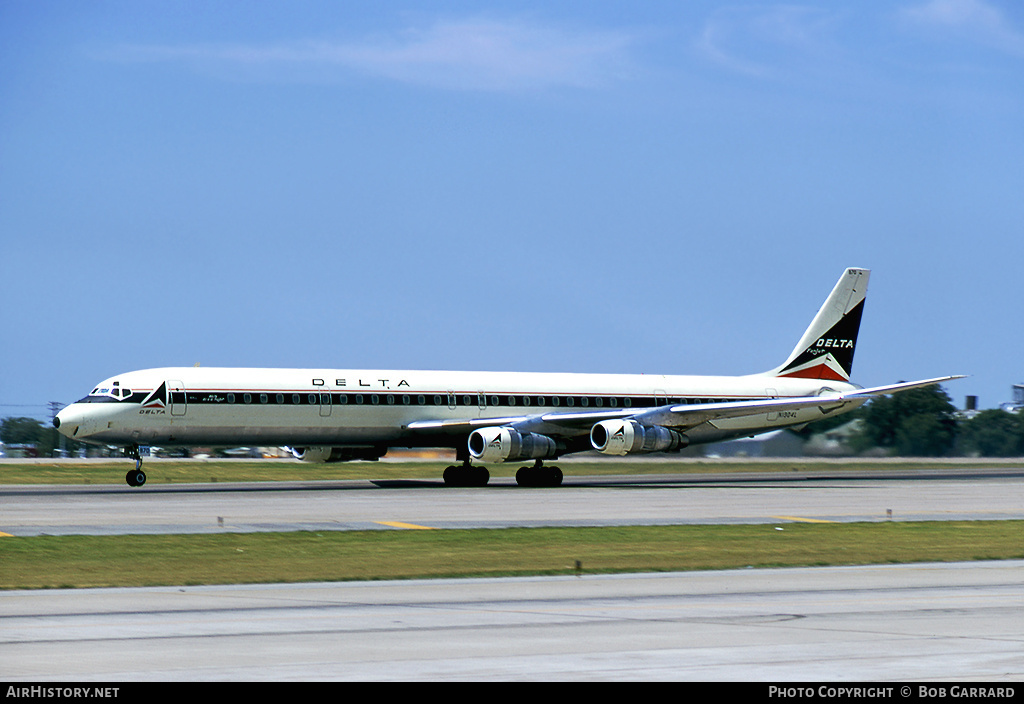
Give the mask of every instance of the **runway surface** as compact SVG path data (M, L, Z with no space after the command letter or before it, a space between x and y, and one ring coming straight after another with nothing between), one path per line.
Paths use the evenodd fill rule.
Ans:
M205 680L686 680L790 682L1024 680L1024 561L547 578L169 588L7 592L0 596L0 667L6 680L62 681Z
M433 528L496 528L516 526L599 526L670 524L774 523L794 521L831 521L1024 519L1024 470L976 470L811 477L733 476L571 477L558 489L522 489L510 479L494 481L492 486L473 489L446 488L440 481L346 481L301 483L154 485L135 490L125 486L0 486L0 532L16 536L86 534L254 532L258 531L402 529L417 526Z
M944 681L1024 680L1024 561L546 578L0 592L0 677L11 681L254 680L531 680ZM118 487L0 487L0 532L16 535L449 528L523 526L983 519L1024 519L1024 472L1002 470L797 477L764 476L571 478L559 489L519 489L509 479L481 489L448 489L438 482L356 481L254 485L151 485L141 490Z

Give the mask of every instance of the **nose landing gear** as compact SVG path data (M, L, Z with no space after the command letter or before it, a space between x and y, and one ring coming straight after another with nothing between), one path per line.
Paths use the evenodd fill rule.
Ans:
M136 467L126 474L126 483L132 487L140 487L144 485L147 478L145 473L142 469L142 457L138 446L125 447L122 453L126 456L136 460Z

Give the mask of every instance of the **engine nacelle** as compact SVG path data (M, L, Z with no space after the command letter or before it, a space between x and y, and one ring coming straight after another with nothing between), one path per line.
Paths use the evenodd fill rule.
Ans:
M531 433L521 433L512 427L490 427L474 430L470 435L468 441L469 453L473 459L484 462L499 462L529 459L544 459L557 457L558 451L556 442L547 436Z
M353 447L342 447L313 446L309 447L287 447L288 451L297 459L305 462L322 463L332 463L356 460L365 460L376 461L386 453L386 448L380 448L371 446Z
M689 445L689 439L683 434L671 429L660 426L644 426L634 420L613 420L600 421L593 426L590 435L593 448L604 454L623 456L629 454L663 452L681 449Z

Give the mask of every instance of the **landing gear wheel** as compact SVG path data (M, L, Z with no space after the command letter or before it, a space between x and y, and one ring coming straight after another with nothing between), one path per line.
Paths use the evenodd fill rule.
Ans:
M136 487L140 487L144 485L146 481L146 474L142 470L142 457L138 447L134 445L123 449L123 454L135 460L136 464L135 469L130 471L126 475L126 482L129 486Z
M547 469L550 473L548 486L553 487L561 486L564 476L562 471L556 466Z
M516 481L519 486L526 487L556 487L562 485L563 474L559 467L552 466L550 467L544 466L538 462L536 465L521 467L516 474Z
M444 481L446 486L463 487L481 487L486 486L489 481L490 476L487 467L466 465L454 465L446 468L443 474Z

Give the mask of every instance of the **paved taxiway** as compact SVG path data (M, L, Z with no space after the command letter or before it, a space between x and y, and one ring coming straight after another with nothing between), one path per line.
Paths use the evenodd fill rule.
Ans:
M474 489L445 488L440 481L354 481L256 484L150 485L137 490L124 486L38 486L0 487L0 532L21 536L48 534L209 533L223 531L263 531L395 529L395 524L436 528L494 528L516 526L593 526L716 523L774 523L792 521L874 521L891 520L1024 519L1024 469L999 469L885 473L774 477L728 476L569 477L559 489L521 489L510 479L498 479L489 487Z
M597 680L902 681L1024 680L1024 561L995 562L543 578L8 592L0 595L0 667L6 680L120 681L141 680Z

